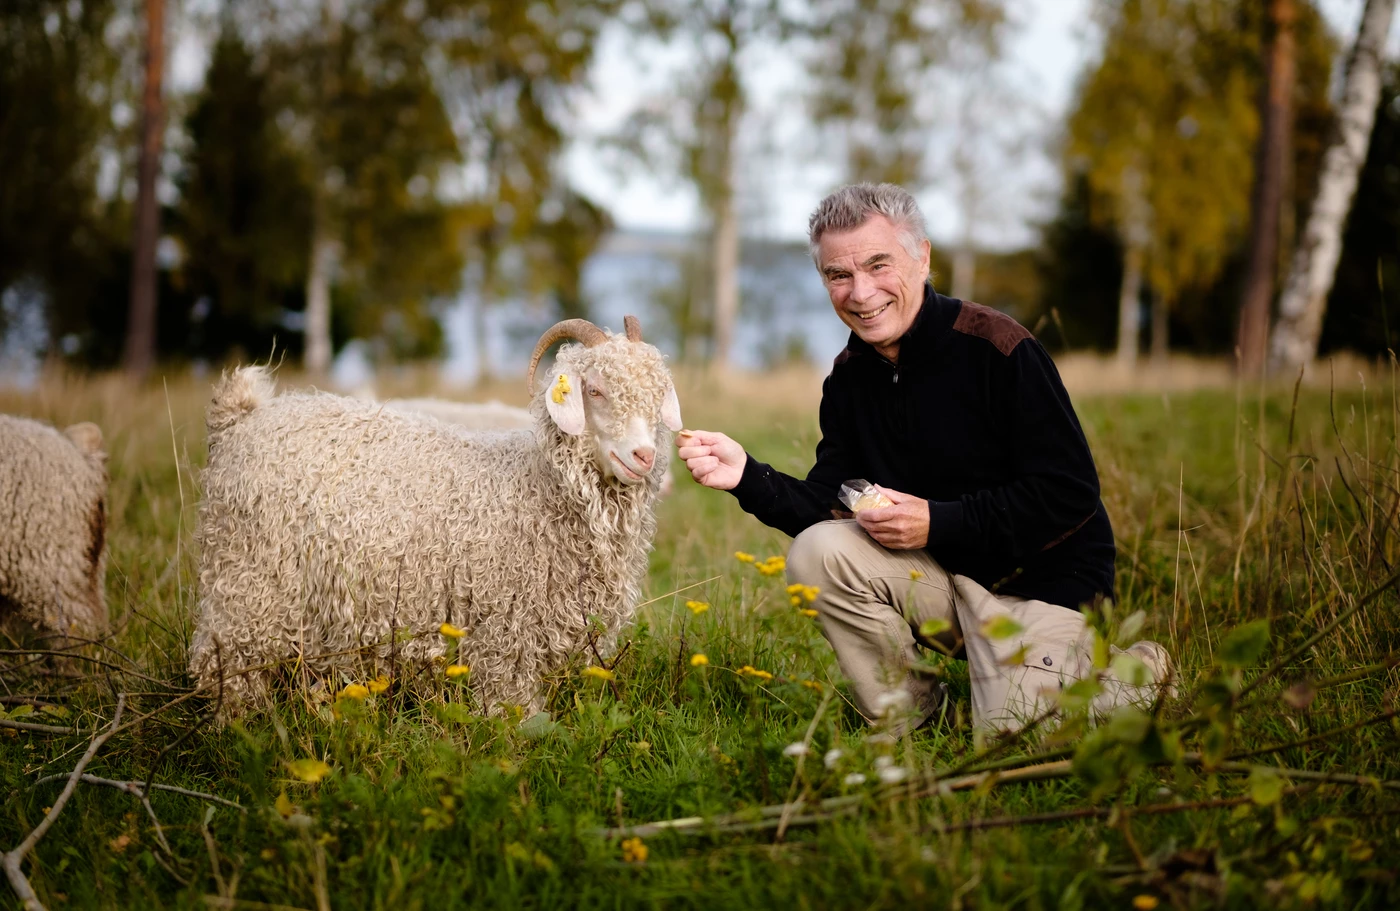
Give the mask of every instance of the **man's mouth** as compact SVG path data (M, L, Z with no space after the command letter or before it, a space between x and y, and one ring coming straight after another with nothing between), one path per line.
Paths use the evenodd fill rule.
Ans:
M873 311L866 313L853 313L861 322L872 322L882 314L890 306L890 302Z

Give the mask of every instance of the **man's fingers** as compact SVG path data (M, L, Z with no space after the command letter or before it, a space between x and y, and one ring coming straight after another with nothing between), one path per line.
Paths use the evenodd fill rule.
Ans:
M716 444L723 438L723 434L700 430L682 430L677 435L678 445L690 446L697 445L706 446Z
M707 474L715 469L719 464L719 460L713 456L702 456L687 460L687 467L698 480L699 476L703 474Z
M687 461L694 458L711 455L712 451L709 445L699 445L689 444L678 449L678 456L682 459Z

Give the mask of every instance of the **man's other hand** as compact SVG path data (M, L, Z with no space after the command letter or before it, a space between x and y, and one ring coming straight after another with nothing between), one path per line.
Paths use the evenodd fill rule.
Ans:
M694 480L706 487L719 490L731 490L738 484L747 460L746 452L738 443L721 433L699 430L683 431L675 437L679 457L684 460Z
M876 542L891 550L905 550L921 548L927 545L930 519L928 501L922 498L877 486L877 489L893 502L893 506L861 510L855 514L856 521Z

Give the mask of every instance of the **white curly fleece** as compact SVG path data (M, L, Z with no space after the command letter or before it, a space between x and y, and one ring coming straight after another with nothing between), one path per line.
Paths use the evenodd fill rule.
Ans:
M100 428L90 423L75 424L61 433L45 423L0 414L0 620L13 613L42 629L56 633L95 634L106 626L108 616L105 598L105 556L107 472Z
M672 379L655 347L616 336L594 348L568 344L557 354L558 369L602 376L619 422L639 413L656 428L656 459L644 483L626 487L603 479L589 435L567 436L550 420L540 391L531 400L534 430L475 434L430 418L393 412L375 404L322 393L275 395L265 369L242 368L220 381L208 412L210 447L198 533L200 598L189 666L204 684L215 680L222 660L228 701L264 695L271 676L266 670L237 676L231 672L304 655L316 673L387 671L392 629L409 630L415 638L394 648L398 662L422 663L445 654L447 641L436 630L443 621L467 630L461 658L470 666L472 691L490 711L511 703L536 711L542 704L541 679L585 645L586 616L602 621L607 642L634 615L656 526L654 508L659 481L667 469L671 433L656 420ZM373 645L369 669L359 655L317 657Z

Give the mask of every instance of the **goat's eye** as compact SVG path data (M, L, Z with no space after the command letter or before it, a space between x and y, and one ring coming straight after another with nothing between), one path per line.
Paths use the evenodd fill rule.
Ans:
M600 399L604 397L603 392L597 388L591 387L587 389L587 393L591 398Z

